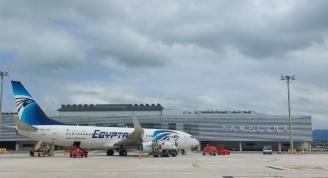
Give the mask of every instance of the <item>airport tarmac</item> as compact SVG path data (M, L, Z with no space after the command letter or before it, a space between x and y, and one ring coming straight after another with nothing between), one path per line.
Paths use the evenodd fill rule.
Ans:
M118 156L108 157L103 154L97 153L90 153L89 158L71 158L62 153L58 153L53 157L29 157L27 153L21 154L4 154L0 155L0 178L14 178L18 177L31 178L59 178L63 177L68 178L100 178L104 177L151 178L218 178L259 177L263 178L280 177L309 178L309 177L324 178L328 178L328 154L309 154L291 155L283 154L263 155L260 153L233 153L229 156L204 156L199 153L192 153L188 155L178 155L178 157L162 158L144 157L140 159L136 156L130 156L122 157Z

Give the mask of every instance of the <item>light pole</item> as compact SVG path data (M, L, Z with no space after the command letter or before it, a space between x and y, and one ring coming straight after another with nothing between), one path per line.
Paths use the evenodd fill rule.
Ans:
M2 120L2 104L3 88L3 78L6 76L8 76L8 72L4 72L0 71L0 81L1 79L0 84L1 82L0 86L1 84L0 89L1 89L0 94L0 133L1 135Z
M289 121L289 130L290 144L290 148L291 154L293 154L294 148L293 142L292 129L291 111L290 100L290 89L289 85L291 81L295 80L295 75L281 75L281 80L285 80L287 81L288 97L288 105Z

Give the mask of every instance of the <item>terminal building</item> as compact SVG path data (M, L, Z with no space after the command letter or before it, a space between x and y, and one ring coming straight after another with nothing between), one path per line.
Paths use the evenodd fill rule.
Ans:
M88 105L84 104L74 105L62 105L58 110L58 115L52 118L71 125L80 125L118 127L133 127L132 122L132 113L137 116L143 128L158 128L174 130L180 130L191 134L197 138L200 142L202 147L208 144L213 145L225 145L232 150L237 151L258 151L262 149L264 145L271 145L274 151L287 151L289 147L289 138L288 115L269 115L252 111L221 111L217 110L197 111L179 111L165 110L161 104L104 104ZM311 116L305 115L292 115L294 147L299 151L311 149L312 135L312 127ZM14 129L1 127L0 138L0 147L6 147L10 150L29 150L36 143L27 138L20 135ZM18 117L16 113L3 113L2 120L2 124L7 125L14 125L14 119Z

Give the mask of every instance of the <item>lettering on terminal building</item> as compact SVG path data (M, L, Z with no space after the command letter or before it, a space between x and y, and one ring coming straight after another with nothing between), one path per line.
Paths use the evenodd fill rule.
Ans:
M289 128L287 125L282 126L274 125L228 125L222 124L218 126L219 130L229 132L245 132L250 133L248 132L259 133L284 133L288 132Z

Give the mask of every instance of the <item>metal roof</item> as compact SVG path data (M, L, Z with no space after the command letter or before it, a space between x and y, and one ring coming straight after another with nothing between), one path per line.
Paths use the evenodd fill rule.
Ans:
M160 104L66 104L62 104L58 111L63 112L84 112L103 111L161 111L164 109L162 105Z

